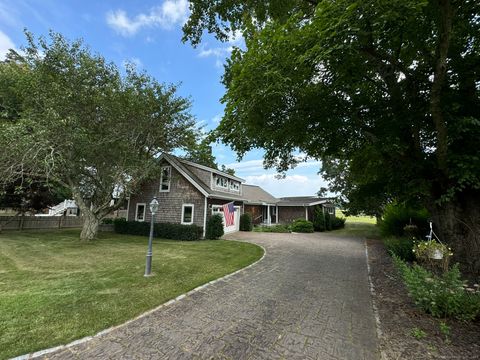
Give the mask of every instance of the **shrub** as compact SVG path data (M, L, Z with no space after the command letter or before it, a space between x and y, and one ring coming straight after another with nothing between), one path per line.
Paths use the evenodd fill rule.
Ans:
M113 224L115 219L111 218L104 218L101 223L107 225Z
M190 225L175 224L167 223L156 223L154 227L155 236L160 238L178 240L192 241L201 239L203 232L203 228L194 224Z
M219 214L215 214L210 217L207 222L206 229L206 236L205 234L206 239L217 239L224 235L224 231L223 222L222 216Z
M408 235L415 236L422 239L428 232L429 228L428 222L429 216L427 209L412 209L402 204L392 203L387 205L384 212L382 221L380 224L380 229L383 236L400 236ZM405 228L408 225L414 225L407 228L407 234L405 234Z
M477 288L467 288L462 280L458 265L453 266L450 270L445 272L439 276L435 275L418 264L411 266L408 265L398 257L394 255L393 259L402 276L409 293L417 305L425 311L438 318L452 317L462 320L472 320L479 316L480 312L480 293Z
M313 223L309 221L302 219L295 219L290 227L292 232L306 233L310 233L314 232L314 230Z
M281 233L287 233L291 232L290 229L291 228L287 225L279 224L280 225L268 226L256 226L254 229L255 232L262 232Z
M314 210L314 219L313 223L314 229L315 231L319 231L321 232L325 231L325 217L322 209L321 206L316 206Z
M240 216L240 230L243 231L251 231L253 230L253 226L252 217L250 213L245 213Z
M398 257L402 260L405 261L411 262L415 259L413 249L414 243L413 239L406 237L399 238L397 237L388 237L383 239L386 248L389 253Z
M154 236L157 238L177 240L184 240L188 241L197 240L201 238L203 231L202 227L195 225L186 225L167 223L154 223ZM127 221L124 219L116 219L113 221L115 233L144 236L149 236L150 230L150 223L148 222Z
M327 212L325 214L325 228L327 231L331 231L332 229L332 219L331 215Z
M345 227L346 218L340 217L333 217L331 220L331 224L332 230L340 229Z

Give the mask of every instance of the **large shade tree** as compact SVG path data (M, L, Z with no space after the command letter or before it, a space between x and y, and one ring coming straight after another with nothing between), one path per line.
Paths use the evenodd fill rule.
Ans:
M480 101L480 2L472 0L286 0L280 1L192 0L192 14L184 29L184 39L198 45L203 30L215 33L219 39L226 39L233 31L242 31L246 48L234 50L226 66L224 78L226 111L218 130L218 135L241 155L255 147L264 148L266 164L284 169L294 160L293 153L300 150L329 164L324 170L341 190L351 194L357 207L365 200L365 207L380 209L389 198L424 205L431 211L439 237L453 246L456 258L469 270L480 272ZM376 197L369 205L366 201L373 193Z
M175 86L161 84L147 74L128 67L124 75L113 63L107 63L102 56L93 53L80 41L69 42L59 34L51 33L48 39L42 38L36 39L27 33L27 45L21 55L12 51L4 62L0 63L0 183L9 184L31 178L61 184L70 190L85 219L80 238L88 240L95 238L100 220L123 203L125 198L138 189L139 184L155 174L157 168L155 156L164 151L188 147L194 137L194 120L189 112L190 104L188 100L177 95Z

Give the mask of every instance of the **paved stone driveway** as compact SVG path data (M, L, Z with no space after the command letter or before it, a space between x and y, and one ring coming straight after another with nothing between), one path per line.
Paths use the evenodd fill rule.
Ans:
M237 233L227 237L244 239L264 246L267 252L266 257L256 265L223 281L218 282L171 305L105 335L57 353L46 355L49 359L285 359L378 359L376 332L367 278L367 271L364 246L362 240L311 234Z

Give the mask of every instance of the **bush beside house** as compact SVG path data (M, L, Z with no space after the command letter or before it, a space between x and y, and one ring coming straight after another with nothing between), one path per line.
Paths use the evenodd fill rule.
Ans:
M313 233L314 231L313 223L304 219L297 219L295 220L294 220L290 228L292 232L305 233Z
M240 216L240 231L252 231L253 229L253 224L252 217L250 213L245 213Z
M154 223L154 236L158 238L166 239L192 241L201 239L203 232L203 228L196 225L186 225L167 223ZM150 230L150 223L146 222L128 221L124 219L114 219L114 229L115 233L144 236L149 236Z
M219 214L215 214L210 217L207 221L205 238L208 239L217 239L224 235L224 230L222 216Z

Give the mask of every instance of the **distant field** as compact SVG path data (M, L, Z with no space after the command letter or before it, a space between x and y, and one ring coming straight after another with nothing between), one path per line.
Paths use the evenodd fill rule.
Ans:
M336 216L346 218L345 228L333 231L332 230L332 234L344 236L351 236L371 238L377 238L381 235L378 228L376 225L376 221L375 217L365 216L345 216L341 210L336 210Z
M341 217L345 217L347 219L346 223L361 223L376 224L376 219L375 217L367 216L345 216L343 212L340 210L336 210L336 212L337 216Z

